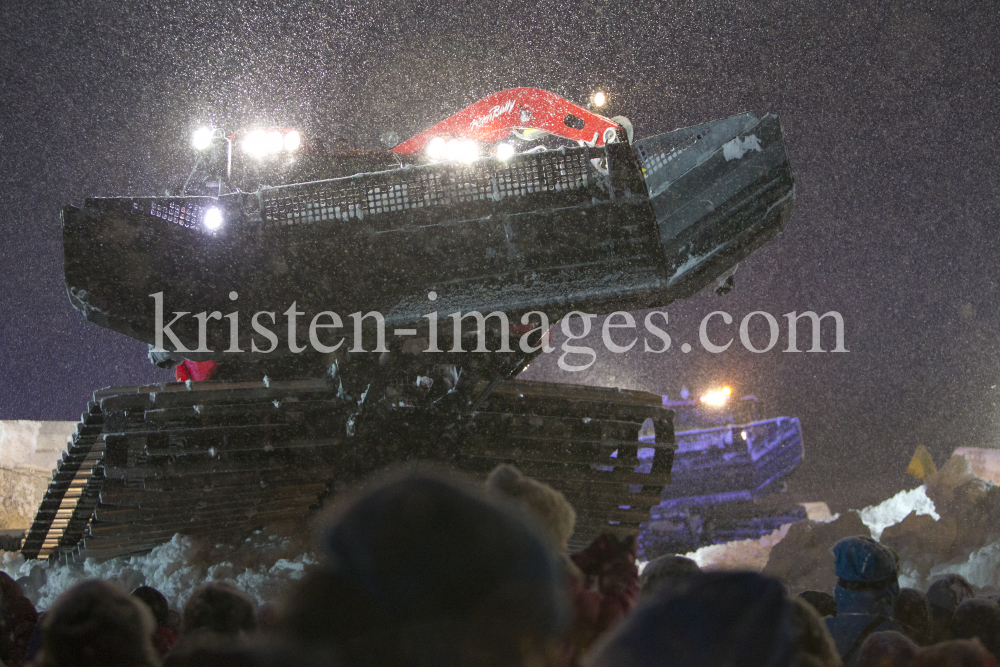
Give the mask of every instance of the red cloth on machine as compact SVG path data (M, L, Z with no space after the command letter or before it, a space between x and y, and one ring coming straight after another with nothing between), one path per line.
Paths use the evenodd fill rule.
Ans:
M178 382L186 382L187 380L200 381L205 381L210 379L219 363L210 360L202 362L194 361L185 359L182 363L175 367L175 377Z

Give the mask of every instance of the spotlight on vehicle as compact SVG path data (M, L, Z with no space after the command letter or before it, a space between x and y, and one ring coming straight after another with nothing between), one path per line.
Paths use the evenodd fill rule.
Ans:
M223 215L220 209L214 207L207 210L204 215L203 221L206 228L212 231L219 229L222 225L223 221Z
M292 152L298 149L301 144L301 136L299 132L295 130L291 130L284 135L283 142L283 146L286 151Z
M429 158L433 160L439 160L444 159L446 155L447 144L443 137L435 137L429 141L426 148L426 152Z
M606 95L603 91L598 91L593 94L592 101L595 107L599 108L604 106L607 100Z
M454 161L466 163L470 163L476 160L479 156L479 150L478 145L474 141L462 139L453 139L447 142L445 152L447 159Z
M725 404L728 400L732 390L727 386L719 389L709 391L702 395L700 399L702 403L711 406L720 406Z
M742 439L745 441L748 439L748 434L746 430L741 430L741 432L740 434Z
M248 134L243 143L243 147L245 151L256 157L262 157L268 153L268 144L267 133L262 130L254 130Z
M209 127L200 127L192 134L192 146L199 151L206 149L211 145L214 133Z
M515 153L515 148L510 143L502 143L496 146L496 156L503 161L509 160Z
M266 154L272 154L277 153L282 149L283 143L283 138L282 133L276 130L273 130L266 133Z

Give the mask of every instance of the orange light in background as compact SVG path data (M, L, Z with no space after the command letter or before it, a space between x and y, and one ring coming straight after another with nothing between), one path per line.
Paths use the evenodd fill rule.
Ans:
M727 385L719 389L709 391L702 395L700 399L702 403L712 406L722 406L727 402L731 394L731 390Z

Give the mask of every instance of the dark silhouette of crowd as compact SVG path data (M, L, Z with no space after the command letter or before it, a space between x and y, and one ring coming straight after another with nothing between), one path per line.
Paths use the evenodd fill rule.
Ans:
M483 486L437 471L412 471L369 483L363 493L335 505L317 539L323 560L296 582L282 599L260 606L231 583L210 581L196 589L178 614L159 591L145 585L129 593L111 581L89 580L71 587L40 616L12 578L0 572L0 658L7 667L227 667L231 666L468 667L618 667L687 666L784 667L996 666L1000 651L1000 607L992 597L978 597L968 581L953 573L937 579L926 592L899 587L896 552L865 536L842 538L833 549L838 583L833 591L808 591L792 598L779 580L753 572L702 572L691 559L670 555L651 561L639 576L635 538L603 534L582 552L570 553L567 543L574 530L575 511L560 493L508 466L499 466Z

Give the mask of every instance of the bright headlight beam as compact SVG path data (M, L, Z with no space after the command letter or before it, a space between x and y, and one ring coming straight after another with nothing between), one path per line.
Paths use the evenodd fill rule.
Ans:
M207 127L200 127L192 134L192 146L197 150L203 150L209 147L211 144L213 136L213 131Z
M510 143L501 143L497 145L496 151L496 155L500 160L505 161L509 160L515 153L515 149Z
M291 130L284 135L283 144L285 150L291 152L297 150L301 143L301 136L299 132L295 130Z
M596 91L593 96L593 104L597 107L603 107L606 102L606 94L602 91Z
M445 152L447 159L458 162L469 163L475 161L479 156L479 151L478 146L473 140L453 139L447 142Z
M273 154L278 152L282 149L283 143L283 137L281 133L275 130L276 131L271 131L266 134L266 150L267 154Z
M222 225L223 221L223 216L221 210L213 207L207 210L204 215L203 221L206 228L212 231L219 229Z
M254 130L248 134L246 138L243 142L243 147L245 151L256 157L263 157L267 151L267 134L262 130Z
M446 153L446 141L441 137L435 137L429 141L426 148L427 156L433 160L440 160L444 158Z

